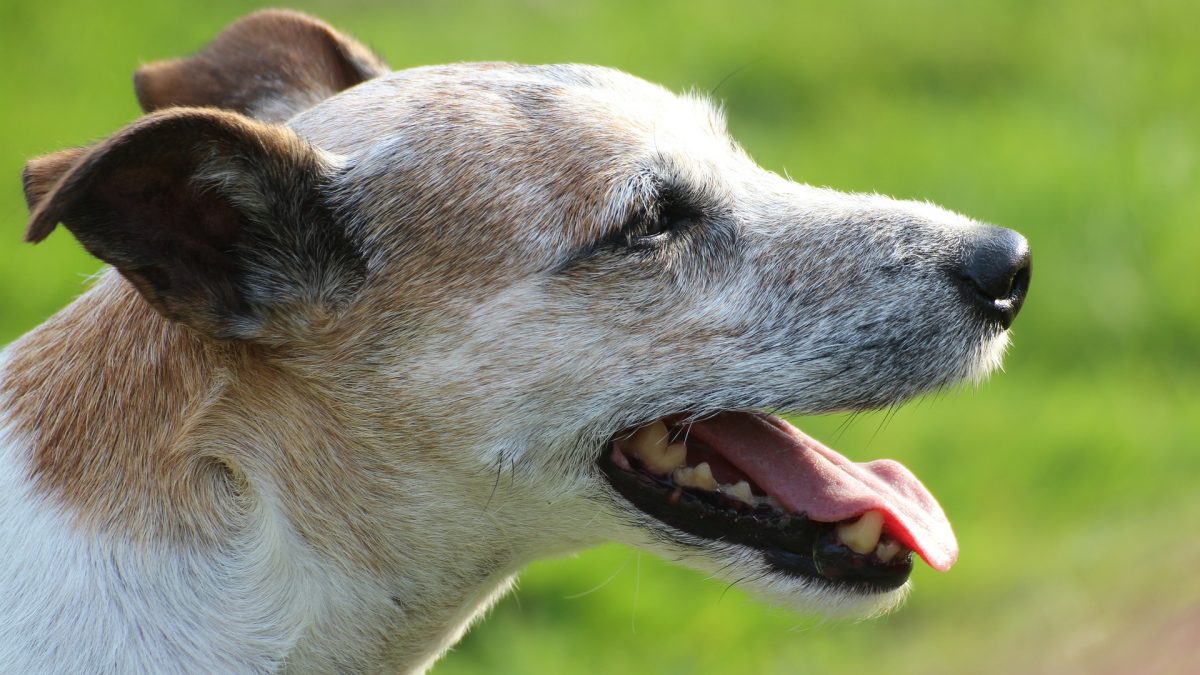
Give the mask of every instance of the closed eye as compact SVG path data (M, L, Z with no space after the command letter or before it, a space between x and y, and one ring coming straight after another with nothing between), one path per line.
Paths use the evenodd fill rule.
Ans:
M611 231L601 239L581 247L570 254L553 269L557 272L564 272L600 253L648 253L667 249L672 242L682 239L681 235L693 230L707 218L706 211L687 199L676 189L660 187L648 201L648 206L634 210L619 228Z
M631 217L622 230L628 245L634 247L649 246L665 242L673 236L689 228L701 218L700 212L685 202L668 195L659 201L656 211L652 213L640 212Z

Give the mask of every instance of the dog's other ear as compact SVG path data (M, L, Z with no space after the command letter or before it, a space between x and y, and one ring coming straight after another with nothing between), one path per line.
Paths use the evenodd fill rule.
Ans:
M84 153L33 209L26 239L41 242L61 221L92 254L116 267L161 314L220 339L254 339L294 333L345 301L360 286L366 265L327 202L326 190L336 163L284 127L258 122L237 114L210 109L176 108L146 116Z
M32 212L44 197L64 174L78 162L87 152L88 148L70 148L31 159L25 165L22 176L24 194L28 209Z
M199 53L189 58L164 61L144 65L134 73L135 92L144 111L149 112L171 106L206 106L232 110L266 121L284 121L340 91L388 72L386 64L363 45L337 31L326 23L302 13L284 10L263 10L249 15L230 25Z

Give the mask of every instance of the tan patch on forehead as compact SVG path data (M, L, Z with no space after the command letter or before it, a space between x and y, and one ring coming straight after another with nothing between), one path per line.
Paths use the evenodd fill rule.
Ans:
M392 295L436 302L454 301L505 288L514 280L557 268L580 250L601 241L646 205L663 158L684 157L677 164L688 179L714 176L713 157L729 155L730 145L715 109L694 97L677 97L657 86L612 70L583 66L519 66L504 64L465 64L409 70L368 82L303 114L288 124L316 146L344 156L346 167L339 188L355 231L363 240L377 274L392 279Z
M471 281L494 287L509 278L551 268L575 250L600 239L623 222L645 189L647 158L653 153L644 131L613 112L597 89L586 81L527 74L518 69L489 65L417 70L371 82L292 121L293 127L317 146L345 155L348 167L340 187L371 254L394 261L397 273L423 275L430 270L455 270L440 277L449 284Z

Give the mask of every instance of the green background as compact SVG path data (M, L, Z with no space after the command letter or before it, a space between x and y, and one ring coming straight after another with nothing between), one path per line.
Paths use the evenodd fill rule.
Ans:
M962 551L959 564L944 576L919 565L906 609L881 621L831 623L766 607L724 584L615 545L532 567L512 594L438 666L434 673L1200 673L1200 451L1200 270L1200 105L1200 4L1193 1L976 3L955 1L764 3L752 2L528 2L303 2L298 4L375 47L395 68L459 60L576 61L612 65L678 90L719 88L734 134L763 165L809 183L931 201L1026 233L1034 248L1033 291L1017 324L1005 371L977 388L929 396L894 413L801 420L803 427L859 460L891 455L909 465L939 497L957 528ZM27 157L102 138L138 115L129 77L136 64L191 52L253 6L225 1L189 4L67 0L19 3L0 0L0 223L0 343L19 336L79 293L98 266L61 230L37 248L19 243L26 216L18 175Z

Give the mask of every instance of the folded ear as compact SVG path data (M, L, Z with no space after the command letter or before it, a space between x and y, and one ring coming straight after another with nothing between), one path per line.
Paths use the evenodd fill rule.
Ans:
M134 76L135 89L142 108L147 112L170 106L209 106L236 111L265 121L283 121L344 89L388 72L386 64L368 49L320 20L298 12L282 10L264 10L252 14L230 25L199 53L192 57L148 64L138 69Z
M326 201L325 188L335 169L323 155L285 127L257 122L237 114L209 109L176 108L145 117L85 152L37 203L25 238L34 243L48 236L61 221L92 254L116 267L161 314L221 339L251 339L289 328L347 299L360 284L366 266Z
M87 148L70 148L29 160L24 168L22 176L24 193L28 209L32 212L41 200L65 173L87 153Z

